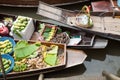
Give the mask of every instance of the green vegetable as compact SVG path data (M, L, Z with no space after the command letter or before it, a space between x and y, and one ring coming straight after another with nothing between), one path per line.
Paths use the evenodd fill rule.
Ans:
M19 33L23 30L24 30L28 23L29 19L29 18L21 16L18 16L17 20L15 20L17 21L13 23L13 33L15 33L18 37L22 38L21 34Z
M23 40L18 42L17 41L16 47L15 45L14 49L19 49L27 46L28 44L28 42Z
M52 50L48 51L44 59L44 60L47 64L52 66L56 65L57 57L58 50L58 46L53 45L52 48Z
M46 27L44 32L43 35L46 41L50 41L52 38L55 32L55 27L53 26L52 28Z
M52 48L52 50L48 51L47 54L57 54L58 52L58 46L53 45Z
M2 58L3 65L6 72L10 67L11 63L11 61L4 58ZM0 72L2 72L2 69L0 67Z
M48 65L54 66L56 64L57 56L56 54L47 54L44 60Z
M11 52L12 50L12 43L8 40L4 40L6 41L0 41L0 53L4 54L7 53Z
M5 64L7 65L4 65L5 70L7 68L11 66L9 64Z
M35 52L29 56L27 57L30 58L34 58L38 56L38 54L39 53Z
M15 58L19 60L25 58L29 56L33 53L39 48L38 43L37 45L35 44L29 44L25 41L21 41L17 43L14 49L15 57ZM22 45L23 45L23 46L22 47Z
M50 35L46 32L44 32L43 35L46 40L49 36Z
M22 36L18 31L14 29L13 32L14 33L19 37L22 38Z
M3 65L5 65L9 63L7 60L4 60L3 63Z
M51 28L46 27L44 32L50 32L51 30Z
M57 29L57 34L60 34L62 31L62 29L60 28Z
M27 65L24 63L20 63L22 64L15 64L15 67L14 65L13 71L18 72L25 71L27 69Z
M42 31L45 26L45 24L43 23L41 24L39 24L39 28L38 32L42 32Z

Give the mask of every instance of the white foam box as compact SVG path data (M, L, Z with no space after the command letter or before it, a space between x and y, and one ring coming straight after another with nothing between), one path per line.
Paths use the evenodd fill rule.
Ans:
M11 28L11 30L10 35L11 35L15 38L13 39L22 40L30 40L31 37L33 33L35 28L34 29L33 19L28 17L26 18L29 18L28 24L26 25L25 29L24 29L20 32L19 33L21 34L22 38L17 35L13 32L13 28L14 24ZM19 19L17 18L15 22L14 23ZM22 17L24 17L23 15Z

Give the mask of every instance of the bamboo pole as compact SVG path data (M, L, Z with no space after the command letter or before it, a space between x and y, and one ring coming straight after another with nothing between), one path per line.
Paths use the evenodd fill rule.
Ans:
M2 72L4 80L7 80L4 67L2 61L1 52L0 55L0 67L2 70Z

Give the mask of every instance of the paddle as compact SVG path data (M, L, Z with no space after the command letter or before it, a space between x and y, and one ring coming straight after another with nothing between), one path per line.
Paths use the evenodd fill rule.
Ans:
M2 71L4 80L7 80L4 67L2 61L1 52L0 55L0 68L2 68Z

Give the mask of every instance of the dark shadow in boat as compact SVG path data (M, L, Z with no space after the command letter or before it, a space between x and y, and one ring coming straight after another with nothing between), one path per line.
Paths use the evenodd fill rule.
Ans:
M88 56L86 59L86 61L91 61L93 59L103 61L106 59L106 55L119 56L120 56L120 54L118 53L120 49L120 42L119 41L109 40L109 42L106 48L104 49L99 50L101 49L98 50L84 50L85 52ZM116 48L113 48L114 47Z
M63 78L73 76L82 75L86 70L85 66L86 65L82 64L80 65L79 65L69 68L58 71L56 71L44 74L44 77L47 78L54 78L52 77L57 78ZM37 75L29 77L24 77L24 79L25 80L29 79L34 80L38 80L38 76L40 75ZM22 80L23 78L16 78L13 80L19 80L17 79L21 80L20 79ZM13 79L9 79L7 80L11 80Z
M84 64L80 64L82 65L79 65L69 68L62 70L48 73L45 74L46 79L47 78L53 78L53 74L54 76L54 78L60 78L65 77L63 78L67 77L72 76L82 75L86 70L86 68Z
M120 42L118 41L111 40L109 41L108 47L106 47L106 50L108 53L107 53L108 55L112 55L112 56L120 56L119 50L120 50ZM113 47L114 47L114 48ZM112 48L113 48L113 49Z
M91 1L87 1L85 2L81 3L83 4L79 3L78 3L70 5L56 6L64 9L73 10L81 10L82 6L87 5L91 5L90 2Z
M31 80L38 80L38 76L40 75L34 75L36 76L26 77L20 78L8 79L6 80L24 80L22 79L26 80L30 79ZM4 80L3 78L2 80Z
M107 51L104 49L105 50L101 49L103 50L98 49L100 50L84 50L85 52L88 56L86 59L86 61L91 61L93 59L103 61L105 60Z

